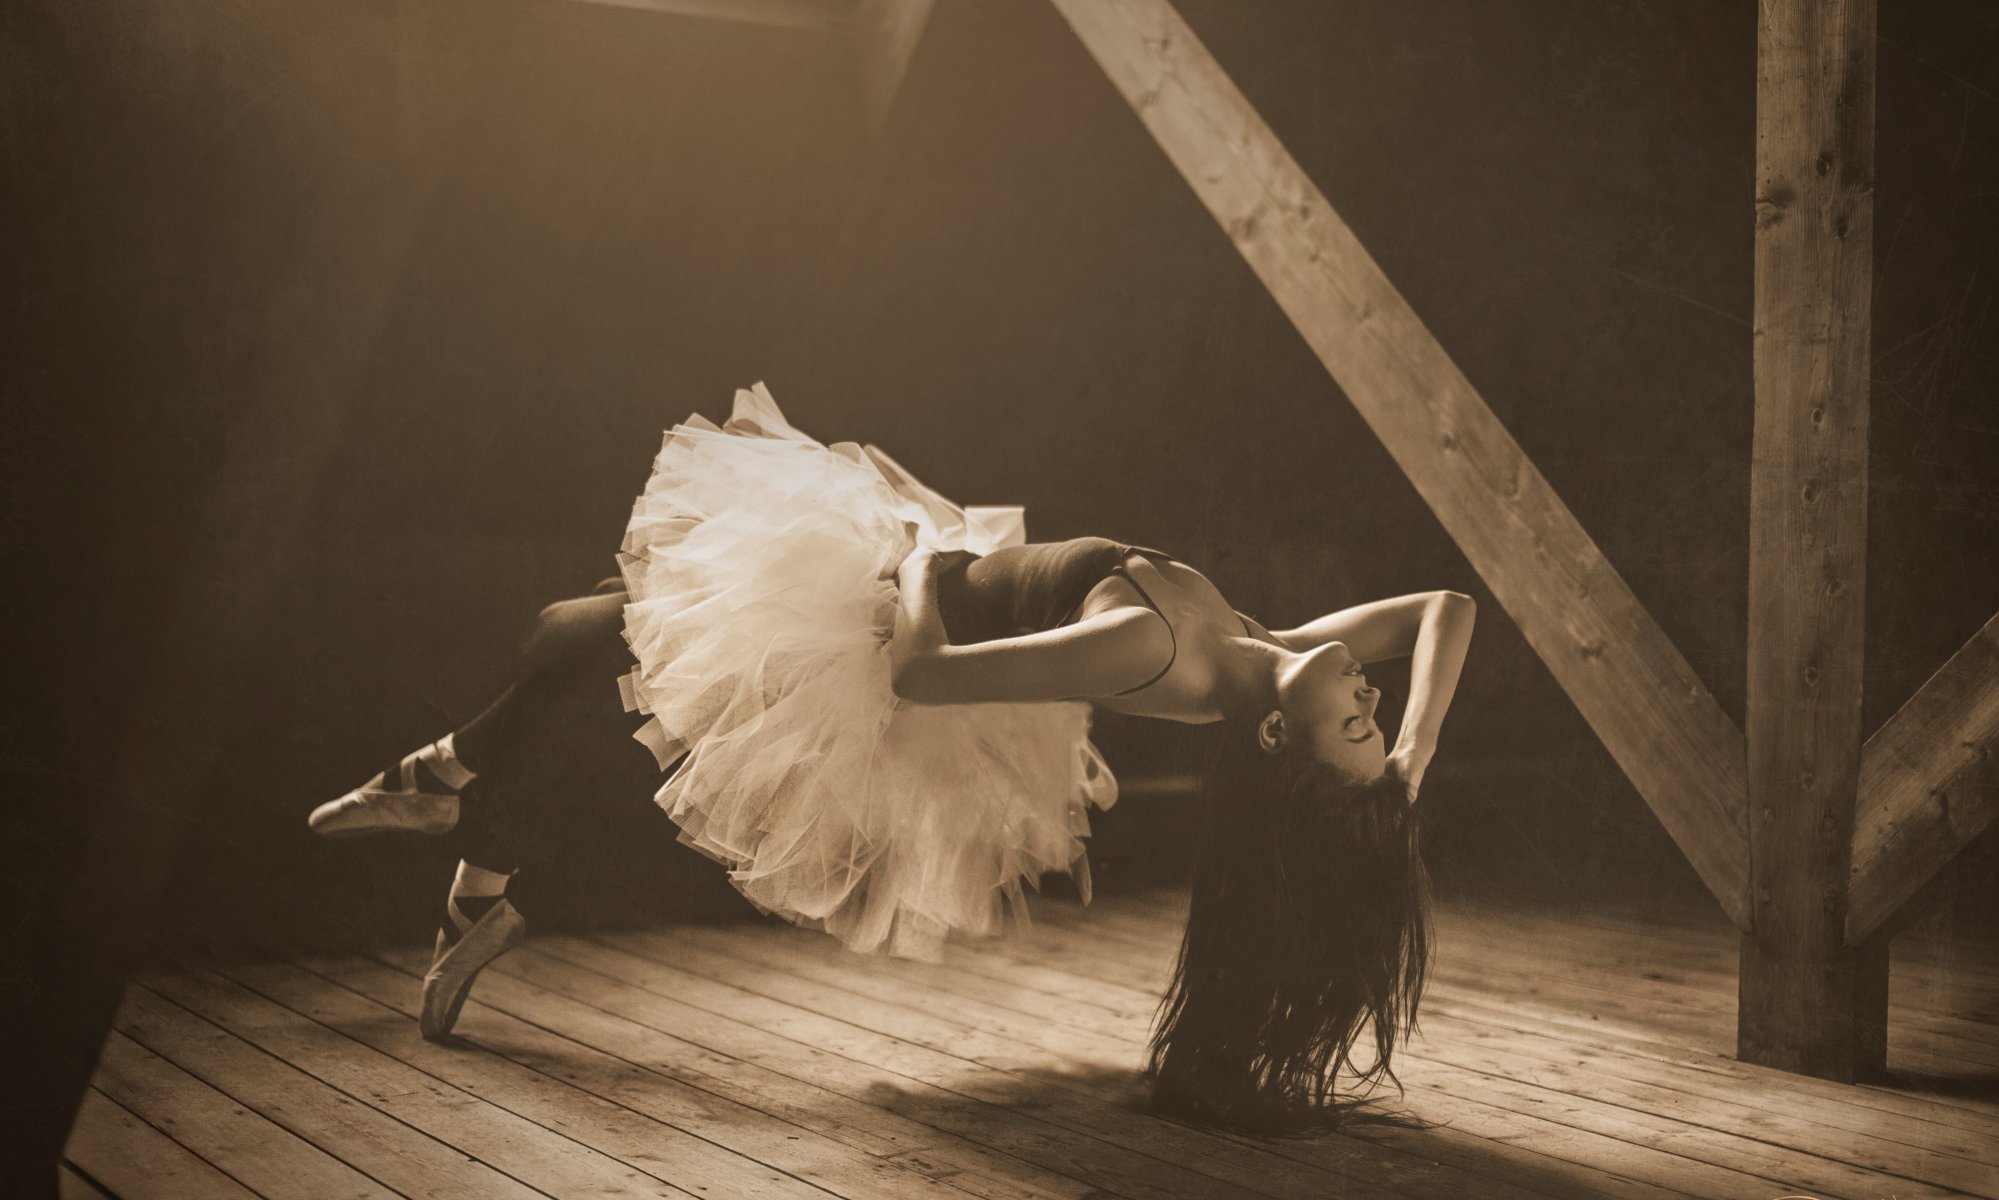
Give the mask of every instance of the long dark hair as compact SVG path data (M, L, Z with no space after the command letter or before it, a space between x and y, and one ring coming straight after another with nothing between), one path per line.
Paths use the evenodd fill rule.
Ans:
M1205 829L1178 966L1153 1036L1148 1070L1155 1103L1164 1110L1228 1127L1269 1133L1351 1115L1377 1083L1394 1083L1393 1050L1413 1030L1429 959L1429 886L1418 851L1416 814L1403 784L1391 775L1354 785L1295 745L1272 754L1259 747L1253 728L1233 721L1205 778ZM1354 1094L1341 1097L1334 1088L1344 1075ZM1371 1029L1371 1054L1356 1052Z

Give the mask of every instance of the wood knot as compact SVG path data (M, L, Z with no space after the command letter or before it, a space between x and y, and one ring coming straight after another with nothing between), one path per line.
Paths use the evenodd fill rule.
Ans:
M1457 443L1453 434L1449 432L1444 432L1439 439L1439 446L1447 454L1454 453L1457 448Z
M1767 229L1783 219L1787 210L1795 204L1796 194L1787 186L1780 182L1775 182L1757 195L1754 203L1756 228Z
M1819 489L1816 482L1807 482L1802 488L1800 494L1804 502L1808 504L1815 503L1819 496Z
M1828 153L1821 153L1815 160L1814 167L1816 175L1822 178L1830 173L1832 166L1832 156Z
M1584 643L1580 648L1581 655L1584 659L1593 661L1601 658L1606 648L1606 643L1600 639Z
M1801 677L1806 685L1815 686L1819 680L1820 674L1818 669L1814 666L1808 665L1802 670Z

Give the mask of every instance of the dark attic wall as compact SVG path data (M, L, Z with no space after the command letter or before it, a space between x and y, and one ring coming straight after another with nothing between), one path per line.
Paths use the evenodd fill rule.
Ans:
M315 4L191 0L163 4L71 3L11 11L9 152L20 181L8 351L9 556L39 587L9 599L26 642L9 723L15 771L39 789L82 778L107 796L40 798L60 830L36 856L34 899L91 892L93 870L166 881L157 915L171 938L415 936L432 924L452 859L433 842L315 845L303 829L305 811L469 714L504 678L514 646L540 606L608 575L626 511L667 423L758 375L781 331L799 322L800 288L862 134L845 47L782 31L580 4L352 0ZM604 828L602 880L621 862L681 912L722 881L684 861L664 822L625 781L627 827ZM655 896L597 895L600 909L648 912ZM597 826L588 772L578 779L579 826Z
M1871 527L1865 728L1876 728L1999 608L1999 318L1999 31L1999 8L1965 0L1935 4L1899 0L1881 10L1870 492ZM1936 914L1918 931L1944 937L1952 928L1999 934L1999 828L1990 829L1940 876L1922 902Z

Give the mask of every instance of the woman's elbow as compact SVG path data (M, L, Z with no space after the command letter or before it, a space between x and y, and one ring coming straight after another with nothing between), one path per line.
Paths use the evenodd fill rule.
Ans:
M913 659L892 663L890 671L890 683L892 692L898 699L908 702L917 702L920 685L917 679L916 660Z
M1443 590L1436 593L1434 602L1442 614L1452 619L1468 623L1474 619L1476 612L1476 602L1470 595L1450 590Z
M934 660L928 656L918 655L893 664L890 673L891 690L898 699L911 704L934 704L940 702Z

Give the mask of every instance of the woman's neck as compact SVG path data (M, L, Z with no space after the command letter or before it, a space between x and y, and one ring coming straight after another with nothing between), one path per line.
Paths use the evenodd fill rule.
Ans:
M1289 651L1256 639L1230 636L1225 641L1230 652L1217 656L1217 705L1227 717L1254 711L1257 717L1276 705L1276 674L1286 660L1295 656Z

